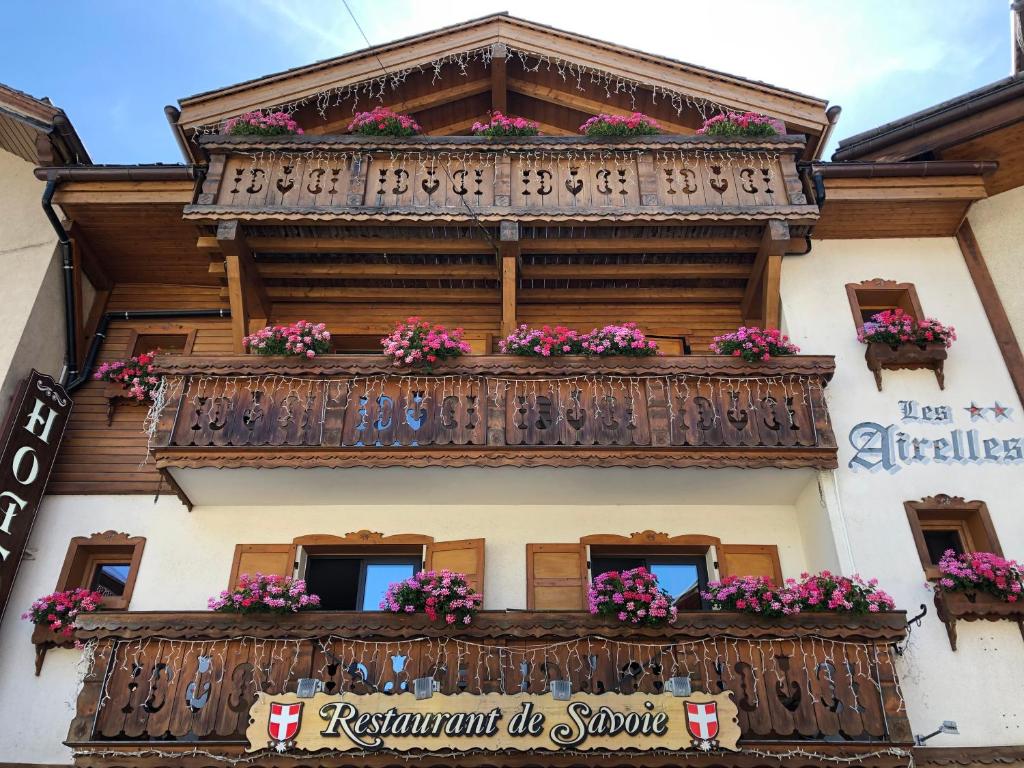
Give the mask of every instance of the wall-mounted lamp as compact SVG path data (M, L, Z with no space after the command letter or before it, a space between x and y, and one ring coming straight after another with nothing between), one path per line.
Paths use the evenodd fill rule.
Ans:
M955 721L945 720L937 730L925 735L915 734L915 746L922 746L930 739L935 736L940 734L955 735L959 735L959 730Z
M674 696L679 697L688 696L692 693L691 682L689 676L678 676L669 678L666 688Z
M414 679L413 684L415 699L419 700L431 698L433 693L440 690L440 682L435 680L431 677L423 677Z
M316 693L324 690L324 681L312 678L300 678L297 683L296 695L301 698L312 698Z
M572 691L572 685L570 680L551 680L550 685L551 693L554 700L563 701L567 701L571 699Z

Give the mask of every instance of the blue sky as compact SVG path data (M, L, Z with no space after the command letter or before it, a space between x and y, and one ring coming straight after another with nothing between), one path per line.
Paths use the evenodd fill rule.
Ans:
M376 44L499 11L821 97L844 108L836 136L843 138L1006 76L1010 68L1008 0L649 0L645 3L604 0L444 0L348 0L371 42ZM181 159L162 109L188 95L366 47L340 0L154 0L144 3L126 0L13 2L5 8L6 32L0 52L0 81L36 96L47 96L66 110L97 163L176 162Z

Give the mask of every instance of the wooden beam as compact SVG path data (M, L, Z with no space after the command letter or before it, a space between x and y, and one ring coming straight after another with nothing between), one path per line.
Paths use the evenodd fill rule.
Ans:
M491 105L492 111L507 112L507 77L506 56L508 52L507 46L502 43L495 43L491 49L490 79Z
M756 252L760 246L760 240L755 238L578 238L564 237L566 238L530 238L522 240L521 249L523 253L548 253L552 254L569 253L692 253L698 252L707 253L719 252L750 253Z
M487 240L463 238L388 238L366 237L338 238L289 238L261 237L248 240L249 248L256 253L431 253L466 254L494 253L494 248Z
M315 299L329 301L342 301L352 303L415 303L424 304L447 303L463 304L470 303L495 303L499 297L499 291L495 289L460 289L347 287L343 288L310 286L306 287L281 287L269 286L266 291L273 301L291 301ZM226 294L230 298L230 289L222 289L221 296Z
M517 299L520 304L550 304L560 306L569 303L587 304L600 303L654 304L669 303L737 303L742 297L743 293L741 289L724 288L632 288L628 289L590 288L588 289L526 289L519 291Z
M487 92L491 87L491 82L485 78L461 83L452 87L432 90L426 95L397 102L388 105L395 113L406 114L418 112L447 103L453 102Z
M324 279L339 278L359 280L384 279L388 278L414 280L457 279L495 279L495 268L491 264L354 264L260 263L256 266L262 278L285 279ZM209 272L214 275L217 264L211 264Z
M90 343L95 335L100 323L102 317L106 312L110 296L112 291L109 289L102 289L95 292L92 305L89 311L88 317L84 325L85 337L85 342Z
M603 113L624 116L632 115L632 111L614 106L605 102L585 97L576 92L542 85L518 78L509 78L508 89L526 96L555 105L569 107L591 115ZM688 135L695 133L696 127L663 120L659 118L658 122L669 133Z
M762 285L766 284L766 268L772 255L782 256L789 244L790 236L788 224L782 220L772 219L767 222L746 288L743 294L740 307L742 316L745 320L754 316L751 311L755 309L755 298L760 301L759 310L763 321L768 302L764 301L765 294ZM769 281L775 279L775 275L767 275ZM778 268L781 274L781 257Z
M74 254L77 262L94 288L98 290L108 290L113 288L113 281L104 268L102 262L98 257L81 224L72 220L66 229L72 241Z
M520 231L518 223L511 221L503 221L500 225L499 236L500 240L499 249L501 268L502 305L501 334L503 338L511 334L517 326L517 272L520 253L519 246Z
M782 253L770 253L766 263L762 286L763 328L779 328L780 324L781 302L780 290L781 280L781 271Z
M217 240L224 255L228 297L231 309L235 352L243 352L242 338L250 332L250 319L261 319L266 323L271 316L272 310L271 302L260 279L252 254L245 240L240 222L236 220L220 221L217 230Z
M750 264L722 263L690 264L531 264L522 266L521 275L524 279L673 279L698 278L745 279L750 276L751 268Z
M991 328L1020 401L1024 403L1024 356L1011 324L1000 296L969 222L965 220L957 231L956 238L989 322Z

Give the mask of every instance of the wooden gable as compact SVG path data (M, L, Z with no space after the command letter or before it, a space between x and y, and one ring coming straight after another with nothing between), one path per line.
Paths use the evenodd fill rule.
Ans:
M588 117L599 112L623 114L641 110L660 121L670 133L693 133L705 117L726 108L767 113L785 122L790 132L808 134L808 152L812 154L828 121L822 100L611 44L500 14L442 29L182 100L178 128L185 134L207 129L246 111L279 107L288 109L307 132L315 134L344 132L354 112L382 105L413 115L430 135L466 134L473 122L484 119L489 110L499 110L537 120L546 135L573 135Z

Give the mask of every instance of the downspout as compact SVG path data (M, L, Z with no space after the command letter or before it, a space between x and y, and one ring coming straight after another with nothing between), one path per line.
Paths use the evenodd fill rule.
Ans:
M815 201L816 205L820 208L824 203L826 199L826 190L822 174L820 170L814 170L811 163L801 164L800 170L806 173L807 170L811 170L810 179L813 188ZM804 237L806 246L804 251L800 252L787 252L787 255L795 255L804 256L809 254L813 247L813 243L812 239L814 230L813 224L807 233Z
M75 325L76 314L73 272L74 268L71 244L68 234L53 206L53 199L58 183L56 177L51 175L46 184L42 199L42 207L57 236L62 255L64 293L66 358L64 373L61 378L62 384L76 380L79 372L77 366L77 343Z
M171 105L167 105L164 109L165 115L180 151L186 162L193 162L195 158L193 157L178 123L180 116L180 110Z
M73 272L74 268L73 253L70 239L53 205L53 198L60 180L52 173L47 180L42 199L43 210L57 235L62 254L64 281L66 363L61 382L69 393L88 381L110 322L116 320L210 317L230 318L230 309L155 310L108 312L103 315L92 338L81 370L78 369L77 360L76 313Z

